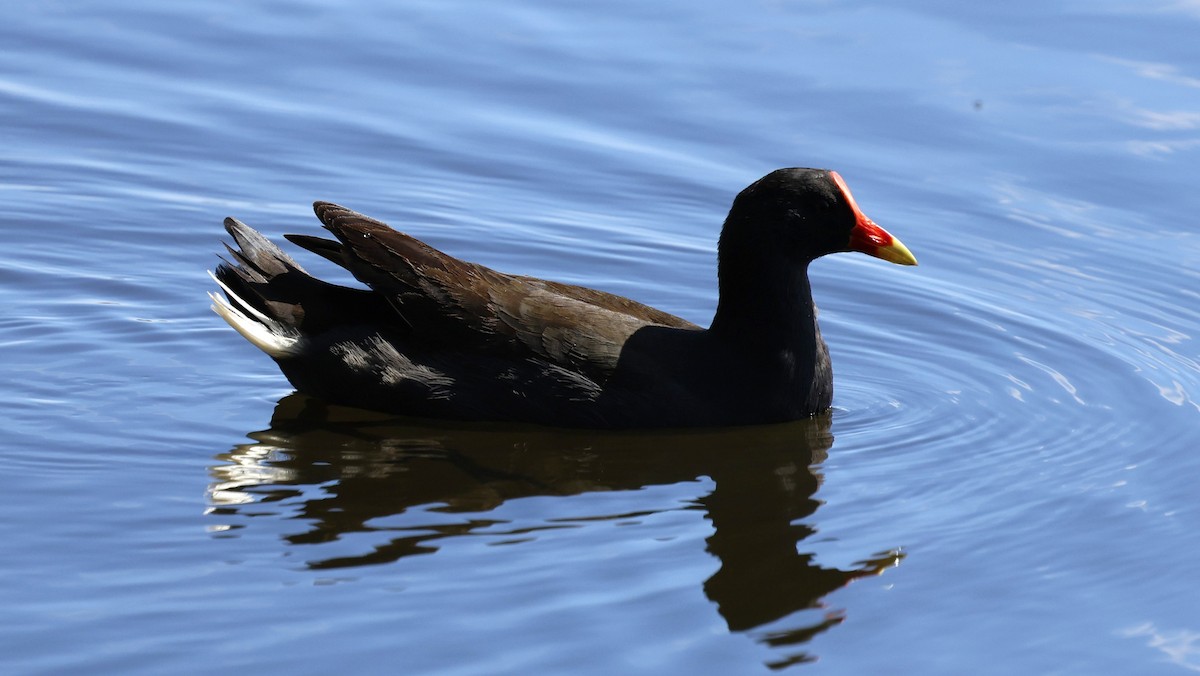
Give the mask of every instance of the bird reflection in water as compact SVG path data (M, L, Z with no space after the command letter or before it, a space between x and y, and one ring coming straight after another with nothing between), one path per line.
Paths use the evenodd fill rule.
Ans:
M603 433L511 425L447 423L409 420L329 405L296 393L279 401L269 429L248 435L257 442L241 445L220 456L209 491L212 515L228 519L212 530L227 537L249 524L247 517L277 516L305 524L305 530L283 536L289 545L311 545L336 541L350 534L377 532L387 536L362 554L309 560L306 566L314 570L394 563L410 555L436 553L440 539L476 534L496 535L504 519L485 516L509 500L538 496L569 496L593 492L633 490L709 478L716 487L694 504L713 524L706 550L718 559L721 567L702 585L732 632L745 632L787 655L770 665L777 668L812 659L796 647L843 620L839 612L821 612L818 622L781 630L778 621L800 611L823 611L822 598L859 577L876 575L899 562L903 554L895 550L872 556L849 570L822 566L797 546L816 531L804 521L821 505L814 497L821 478L811 467L823 461L832 443L829 415L781 425L713 430ZM379 520L415 511L470 514L469 519L410 528L379 527ZM306 487L319 485L321 489L315 497ZM562 528L563 523L547 523L545 528ZM514 537L531 537L531 528Z

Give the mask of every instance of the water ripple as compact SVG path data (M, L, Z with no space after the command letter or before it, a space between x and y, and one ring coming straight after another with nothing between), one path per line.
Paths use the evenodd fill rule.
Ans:
M1149 393L1143 381L1158 374L1154 392L1174 403L1190 400L1191 381L1180 372L1195 365L1168 349L1182 338L1176 331L1149 338L1143 333L1104 327L1104 340L1097 340L1094 317L1048 312L1044 307L1018 312L989 292L966 291L960 286L927 280L898 282L886 297L872 300L872 315L864 319L861 301L841 312L841 304L853 302L849 294L835 292L823 319L833 354L837 381L835 430L842 452L870 449L876 473L927 464L931 471L946 471L945 460L956 452L970 457L972 463L963 480L980 487L998 473L1006 473L1014 455L1036 454L1085 473L1095 448L1106 445L1152 446L1167 441L1165 430L1131 428L1116 414L1143 405Z

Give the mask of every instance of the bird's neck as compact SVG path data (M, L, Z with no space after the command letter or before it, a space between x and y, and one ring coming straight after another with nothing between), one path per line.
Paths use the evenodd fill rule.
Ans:
M745 345L756 345L765 350L787 349L802 354L813 354L820 342L810 284L806 265L787 264L783 261L757 261L751 265L733 263L721 259L718 266L720 292L718 305L710 330L724 340Z
M828 352L819 330L806 265L770 264L741 267L720 265L720 301L709 331L719 349L738 355L731 363L741 364L745 370L739 377L756 390L769 392L768 401L779 409L772 413L781 419L792 419L827 409L832 401L832 370Z

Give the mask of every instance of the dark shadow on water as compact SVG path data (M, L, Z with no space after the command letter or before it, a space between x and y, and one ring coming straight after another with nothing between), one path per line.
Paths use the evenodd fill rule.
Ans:
M282 537L291 546L330 543L350 534L378 532L380 538L368 552L307 561L310 569L334 569L394 563L410 555L437 553L440 540L494 530L504 519L488 519L485 514L512 499L536 496L563 496L673 484L708 477L716 487L695 503L713 524L706 550L718 559L721 567L702 585L732 632L747 632L782 655L769 666L780 668L813 659L798 647L843 619L839 613L823 612L822 598L859 577L878 574L900 561L896 551L879 554L849 570L822 567L798 545L815 531L803 523L821 504L813 497L821 479L811 466L823 461L833 441L828 417L788 424L749 428L669 432L592 432L509 425L464 424L401 419L327 405L299 394L280 400L267 430L248 434L256 442L235 447L212 468L211 513L229 524L214 530L228 537L253 524L253 518L274 517L302 527ZM375 527L370 522L416 510L471 514L459 522L402 529ZM803 626L780 629L782 619L806 609ZM528 531L512 537L537 537Z

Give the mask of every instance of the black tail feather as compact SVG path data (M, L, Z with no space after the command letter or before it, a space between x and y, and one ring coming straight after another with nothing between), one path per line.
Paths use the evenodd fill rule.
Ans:
M344 249L343 245L337 241L314 236L293 234L285 234L284 237L291 242L336 264L343 267L347 265L343 255Z
M351 288L329 283L312 276L287 254L255 230L233 218L226 218L225 226L239 248L225 245L232 259L216 266L215 275L236 297L226 294L231 304L243 311L248 304L257 312L307 333L318 333L357 323L369 318L386 324L389 317L399 319L384 298L368 290ZM315 237L288 236L289 240L301 239L297 244L341 265L340 243Z
M240 249L240 259L268 278L286 273L290 269L305 271L300 265L284 252L258 232L234 218L225 218L224 227L234 239Z

